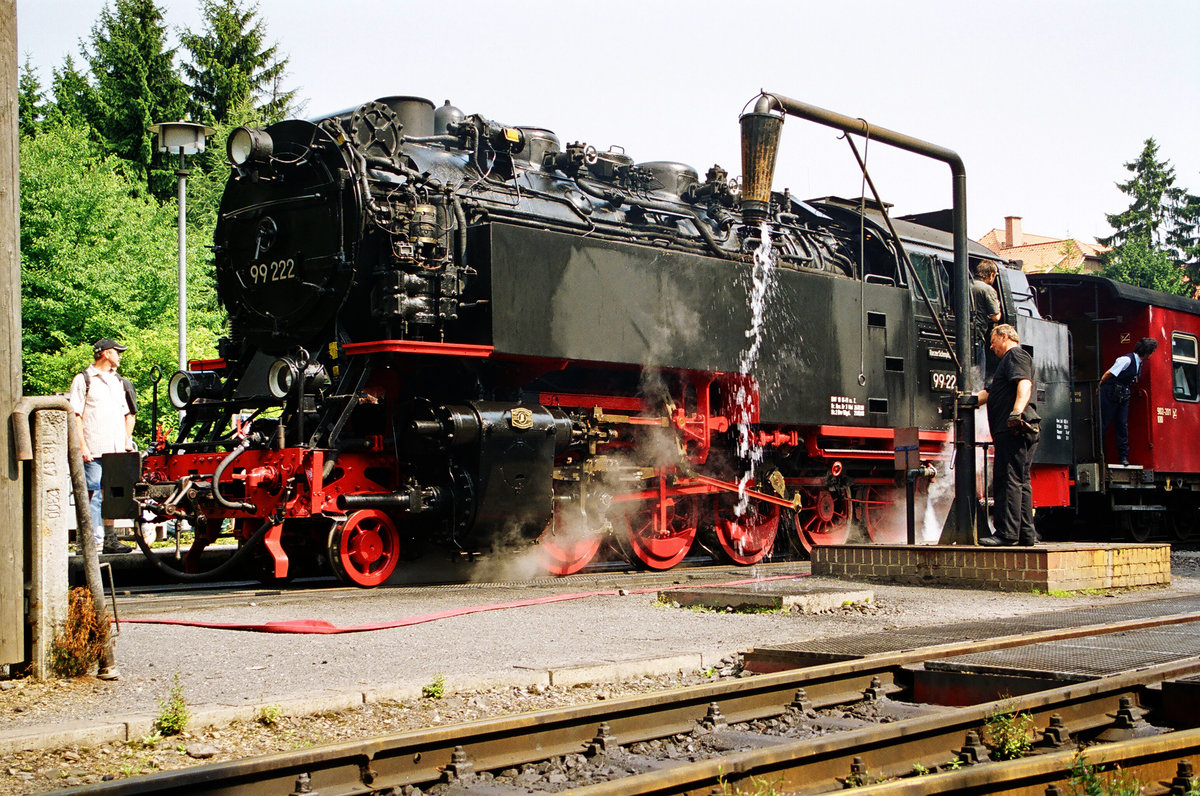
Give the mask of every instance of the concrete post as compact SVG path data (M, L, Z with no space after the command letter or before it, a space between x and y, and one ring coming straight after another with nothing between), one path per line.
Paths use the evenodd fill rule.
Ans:
M68 601L68 526L70 485L67 461L67 412L37 412L34 416L34 456L30 501L31 526L28 600L28 620L32 626L30 659L33 676L45 679L51 676L51 647L55 637L65 627Z

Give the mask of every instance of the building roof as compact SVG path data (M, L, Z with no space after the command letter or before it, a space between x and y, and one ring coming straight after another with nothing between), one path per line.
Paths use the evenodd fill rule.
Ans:
M1099 271L1101 265L1100 258L1109 248L1072 238L1054 238L1021 232L1021 246L1007 246L1007 237L1005 229L992 229L981 238L979 242L995 253L1009 260L1021 261L1023 270L1028 273L1082 269L1087 272Z

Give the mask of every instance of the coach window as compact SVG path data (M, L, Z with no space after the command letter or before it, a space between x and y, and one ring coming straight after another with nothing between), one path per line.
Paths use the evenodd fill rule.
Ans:
M1174 397L1178 400L1195 402L1200 400L1200 360L1197 337L1190 334L1172 333L1172 365Z

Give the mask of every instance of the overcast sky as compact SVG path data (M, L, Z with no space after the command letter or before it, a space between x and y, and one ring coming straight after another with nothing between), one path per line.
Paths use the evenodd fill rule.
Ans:
M604 149L617 144L637 161L674 160L690 164L703 174L714 162L739 175L738 116L761 87L952 149L965 160L970 236L979 238L1009 215L1022 215L1025 232L1090 240L1110 232L1103 214L1123 211L1129 202L1114 186L1129 177L1122 164L1137 158L1146 137L1155 137L1182 187L1200 194L1200 45L1200 3L1195 0L1009 0L1005 2L745 0L607 0L596 2L509 0L336 0L258 0L268 34L290 58L289 79L313 116L387 95L418 95L502 122L555 130L563 142L583 141ZM790 188L796 196L859 196L862 185L848 148L832 130L791 118L785 125L776 189ZM67 54L76 56L103 6L102 0L18 0L18 46L46 85ZM949 169L878 144L868 147L868 166L883 197L900 214L950 207ZM199 24L199 0L160 0L171 32Z

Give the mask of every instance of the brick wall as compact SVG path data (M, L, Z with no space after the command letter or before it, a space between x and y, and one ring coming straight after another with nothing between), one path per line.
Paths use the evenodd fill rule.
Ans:
M1019 591L1072 591L1163 586L1170 584L1170 546L1165 544L1053 544L1034 547L1012 547L869 545L817 547L812 551L812 574L859 580L881 580L910 584L930 584Z

